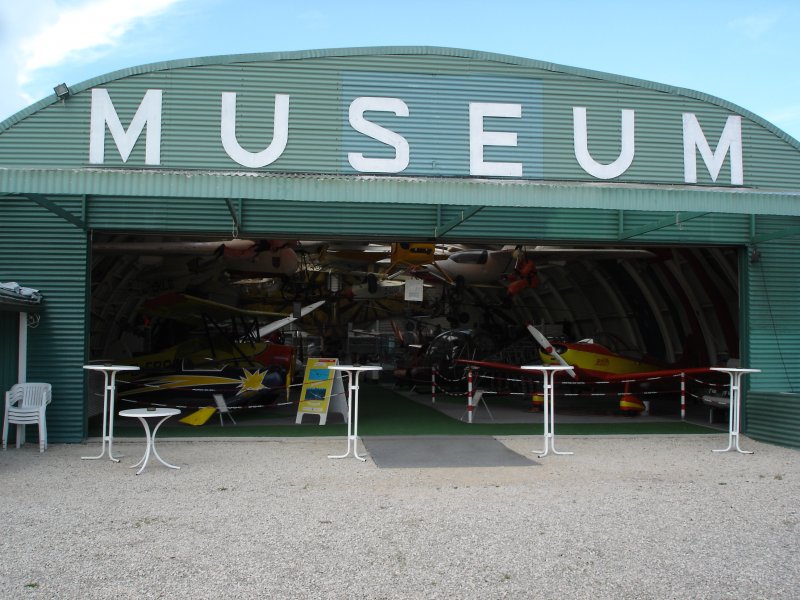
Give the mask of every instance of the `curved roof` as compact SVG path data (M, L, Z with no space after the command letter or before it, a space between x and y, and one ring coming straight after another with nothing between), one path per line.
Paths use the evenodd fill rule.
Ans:
M800 215L800 142L758 116L734 104L703 93L642 80L512 56L461 49L423 46L329 49L201 57L155 63L120 70L73 85L65 102L48 96L0 124L0 194L44 196L234 198L262 200L549 207ZM384 166L400 153L395 143L356 126L350 109L364 99L391 100L406 107L406 116L386 107L361 108L362 120L406 143L405 166L393 171ZM285 96L283 148L270 155L278 122L278 96ZM473 107L516 107L518 114L480 114L473 132ZM629 162L611 175L591 168L591 164L604 168L623 161L625 143L630 145ZM583 155L578 150L579 110L583 109ZM476 146L480 166L488 165L488 172L472 168ZM636 122L626 132L625 112L635 115ZM497 173L492 168L507 164L518 170ZM694 133L687 135L687 117L693 121ZM697 173L688 175L693 154ZM233 112L223 107L233 97ZM736 136L727 135L733 119ZM487 135L499 131L501 142Z
M410 55L423 54L467 58L530 67L543 70L592 78L649 89L694 99L721 107L741 115L760 125L800 150L800 142L778 127L754 113L732 102L698 91L631 77L505 54L439 46L366 46L350 48L334 48L280 52L262 52L243 54L229 54L178 59L145 64L118 70L69 86L71 93L79 93L88 89L130 76L187 67L206 65L293 60L339 56L396 55ZM0 132L43 107L59 101L54 94L34 103L0 123Z
M378 46L374 47L358 47L221 55L170 60L146 64L115 71L69 86L72 93L76 93L134 75L187 67L243 63L298 60L314 58L380 55L421 55L449 56L515 65L603 80L690 98L713 104L741 115L759 124L799 150L800 142L765 119L731 102L702 92L641 79L509 55L465 49L433 46ZM53 94L29 106L0 123L0 132L42 108L58 102L58 98Z

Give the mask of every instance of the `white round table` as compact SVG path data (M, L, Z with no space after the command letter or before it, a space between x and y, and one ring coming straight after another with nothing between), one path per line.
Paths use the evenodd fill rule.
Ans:
M117 372L124 371L138 371L140 367L133 365L91 364L82 366L86 370L100 372L104 375L102 438L101 451L99 455L82 457L82 459L89 460L99 459L103 457L106 452L106 442L108 442L108 455L109 459L115 462L119 462L119 458L114 458L112 454L115 393L115 381Z
M365 365L361 366L353 365L332 365L327 368L336 371L343 371L348 373L348 410L349 414L348 423L348 432L347 437L348 441L347 452L342 455L329 455L329 458L346 458L351 452L351 441L353 456L359 460L366 461L366 457L362 457L357 454L358 426L358 408L359 388L358 379L361 372L368 371L378 371L383 368L378 365Z
M543 375L544 383L543 387L544 403L544 439L545 447L542 452L533 451L543 458L552 450L553 454L568 455L574 454L571 452L560 452L555 450L554 443L554 397L553 380L556 372L570 370L574 368L572 366L564 365L524 365L520 368L527 370L535 370L540 371Z
M138 418L143 425L146 436L146 450L144 455L141 460L129 468L134 468L141 465L141 467L135 475L139 475L144 469L150 457L151 452L163 465L173 469L179 469L180 467L168 463L161 458L155 447L155 440L157 431L163 422L172 416L180 414L181 410L174 408L159 408L154 409L150 408L145 408L129 409L120 411L119 415L123 417ZM161 418L151 432L147 419L152 418Z

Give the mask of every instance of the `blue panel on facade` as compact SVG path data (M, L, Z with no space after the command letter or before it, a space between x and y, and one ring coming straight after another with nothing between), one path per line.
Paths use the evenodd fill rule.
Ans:
M484 161L495 163L509 162L521 164L523 177L536 179L543 177L543 116L542 85L539 79L486 76L449 76L368 72L343 72L342 77L342 168L345 173L359 172L350 165L348 153L360 153L369 158L391 159L397 155L395 147L356 131L348 118L351 104L356 98L371 97L400 99L407 106L408 116L401 116L385 111L369 111L364 114L365 119L402 136L409 145L409 164L401 173L431 176L470 176L470 103L486 103L520 105L519 118L487 116L483 120L483 130L489 135L499 131L503 135L511 134L517 138L483 146Z

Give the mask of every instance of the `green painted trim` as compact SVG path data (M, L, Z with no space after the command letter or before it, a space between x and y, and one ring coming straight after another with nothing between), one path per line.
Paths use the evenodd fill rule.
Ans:
M645 226L627 231L622 232L619 237L620 240L625 240L668 227L677 225L707 215L707 212L693 212L689 213L676 213L674 218L664 219L653 224L649 224Z
M644 185L491 180L466 178L431 178L419 177L249 174L243 178L239 172L139 171L116 169L0 169L0 193L18 197L35 195L76 197L81 195L127 198L148 197L167 198L245 198L257 200L407 204L474 206L537 207L642 211L657 207L661 212L749 214L800 216L800 192L774 192L660 185Z

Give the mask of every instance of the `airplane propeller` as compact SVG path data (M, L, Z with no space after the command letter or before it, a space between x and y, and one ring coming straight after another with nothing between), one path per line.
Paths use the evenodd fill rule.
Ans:
M546 337L536 328L531 324L527 324L526 327L533 337L540 345L544 351L552 357L560 364L564 366L571 366L556 350ZM568 372L573 379L578 378L573 367Z

